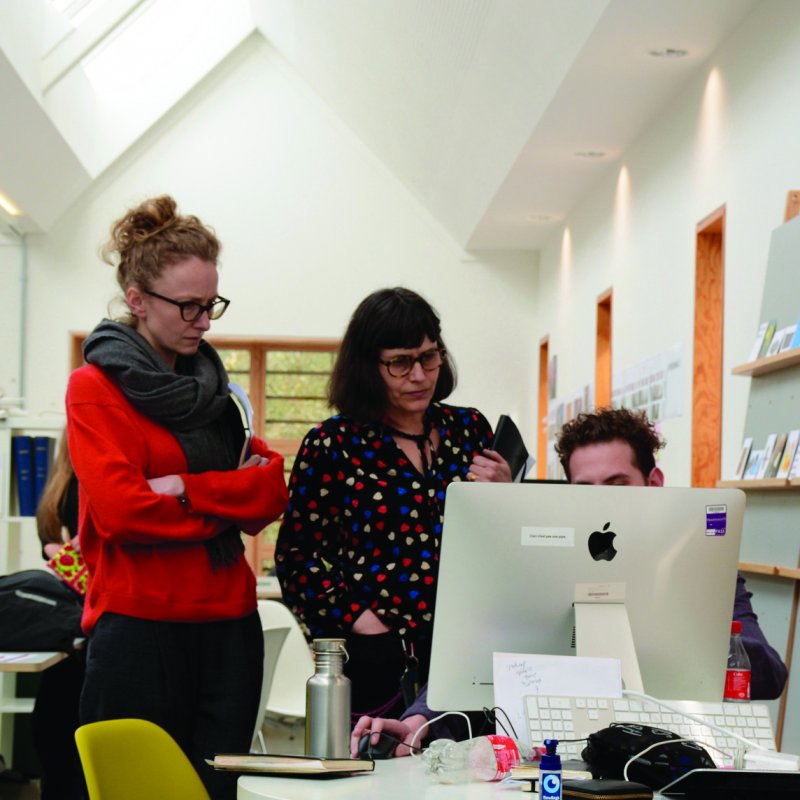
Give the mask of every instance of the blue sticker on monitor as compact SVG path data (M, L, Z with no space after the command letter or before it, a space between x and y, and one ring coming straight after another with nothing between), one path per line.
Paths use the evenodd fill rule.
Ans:
M712 505L706 506L706 536L725 536L727 523L727 505L722 504L720 505Z

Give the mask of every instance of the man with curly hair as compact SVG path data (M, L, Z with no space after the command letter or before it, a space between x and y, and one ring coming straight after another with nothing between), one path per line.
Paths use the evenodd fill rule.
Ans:
M597 485L664 486L664 476L655 459L657 453L666 443L643 412L636 412L623 408L618 409L604 408L591 413L584 413L564 425L558 437L555 448L569 482L574 484ZM778 698L786 682L787 670L779 655L769 644L760 628L750 601L752 594L747 591L744 576L738 574L732 619L742 621L742 638L751 662L751 698L761 700Z
M555 447L569 483L588 485L648 486L664 487L664 475L656 463L656 454L667 444L644 413L621 409L604 408L591 413L584 413L564 425L558 437ZM742 622L742 637L751 662L751 698L758 700L775 699L782 693L787 677L787 670L779 655L769 644L759 626L743 576L738 574L732 618ZM395 755L407 755L410 751L408 745L416 731L440 713L427 707L427 685L398 721L363 717L352 731L352 754L357 755L359 738L367 732L372 732L372 744L376 744L382 731L403 742L395 749ZM440 721L434 732L428 731L427 737L463 738L460 721Z

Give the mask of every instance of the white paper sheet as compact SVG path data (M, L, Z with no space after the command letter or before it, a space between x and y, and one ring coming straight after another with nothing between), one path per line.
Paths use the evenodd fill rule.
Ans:
M524 699L527 695L586 696L618 698L623 695L619 659L503 653L495 652L493 659L494 703L505 711L520 739L529 744Z

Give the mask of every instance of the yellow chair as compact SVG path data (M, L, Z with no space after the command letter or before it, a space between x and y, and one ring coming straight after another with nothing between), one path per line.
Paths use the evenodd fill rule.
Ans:
M115 719L86 724L76 730L75 737L87 784L90 800L142 800L160 798L172 800L210 800L210 797L192 764L171 736L155 723L139 719Z

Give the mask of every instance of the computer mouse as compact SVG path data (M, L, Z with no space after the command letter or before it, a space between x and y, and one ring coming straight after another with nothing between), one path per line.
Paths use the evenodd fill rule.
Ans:
M377 760L391 758L397 745L397 743L390 738L382 735L377 744L371 744L372 733L365 733L359 740L358 750L360 759L372 759Z

